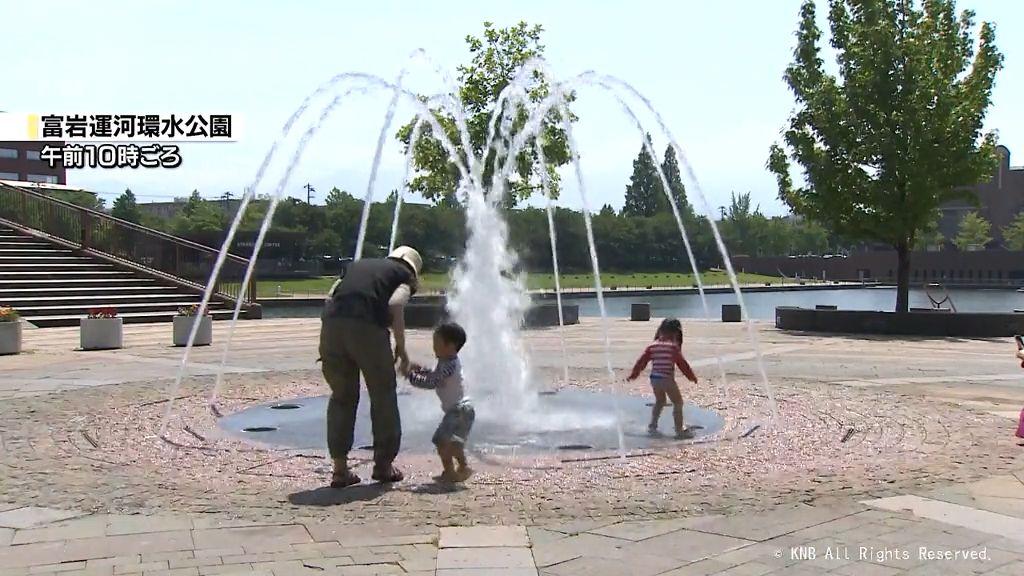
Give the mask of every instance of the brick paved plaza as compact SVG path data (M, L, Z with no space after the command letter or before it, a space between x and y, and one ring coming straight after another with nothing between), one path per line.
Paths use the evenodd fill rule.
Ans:
M429 480L437 465L428 454L404 453L399 459L409 479L387 491L370 484L339 492L319 488L325 480L322 454L246 445L220 436L206 403L226 338L227 323L216 323L214 346L193 351L191 369L177 402L167 443L155 437L182 350L170 347L170 325L126 326L124 350L79 353L77 329L27 330L24 354L0 359L0 576L31 574L148 575L274 574L604 575L1024 574L1024 450L1012 436L1024 399L1024 373L1013 358L1013 341L909 340L791 335L760 324L756 330L779 408L779 419L742 439L735 438L768 415L753 353L742 325L687 321L686 354L704 382L685 396L724 415L728 432L708 443L673 443L620 458L559 456L476 459L477 474L461 491L442 490ZM264 401L326 392L315 366L317 319L241 322L235 336L220 407L228 413ZM564 329L571 366L569 387L608 390L601 336L595 320ZM644 385L628 386L620 382L656 324L611 320L617 392L643 395ZM538 378L556 384L563 370L559 330L537 330L526 335ZM429 360L429 334L418 330L411 336L413 357ZM926 555L964 549L974 558L922 559ZM724 394L715 355L722 359L727 379Z

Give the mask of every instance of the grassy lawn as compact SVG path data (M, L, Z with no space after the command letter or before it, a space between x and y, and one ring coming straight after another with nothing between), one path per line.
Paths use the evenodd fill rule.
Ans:
M668 273L645 273L623 274L610 273L601 275L604 288L618 287L618 289L656 287L691 287L695 282L692 274ZM258 297L265 298L275 297L278 293L278 286L282 295L318 297L325 295L335 279L333 276L320 278L302 279L258 280L257 293ZM594 278L592 274L567 274L560 277L562 290L592 290L594 286ZM528 288L532 290L553 290L555 286L553 274L538 273L527 275ZM447 289L449 285L449 277L445 274L428 274L423 275L423 291L435 291ZM776 277L742 273L737 275L741 284L762 284L766 282L780 282L780 278ZM706 285L728 285L728 276L723 272L707 272L701 275L702 282Z

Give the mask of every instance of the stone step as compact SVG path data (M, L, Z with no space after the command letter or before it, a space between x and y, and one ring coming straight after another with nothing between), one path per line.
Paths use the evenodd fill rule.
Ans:
M0 227L0 304L15 306L23 318L39 327L62 326L76 326L90 309L111 307L116 309L125 322L133 323L170 321L181 307L193 305L201 301L201 294L146 276L141 273L86 255L43 238ZM215 301L210 303L211 312L215 319L230 318L233 307Z
M172 301L162 302L131 303L112 305L101 300L87 305L80 304L70 305L39 305L16 307L20 315L27 317L39 317L77 315L86 315L89 309L108 307L116 308L119 313L140 312L176 312L179 308L193 305L200 301L200 295L196 295L195 298L178 298ZM212 307L221 308L220 304L216 303Z
M137 278L126 272L100 272L87 275L83 273L76 274L55 272L48 275L31 272L15 272L8 274L0 274L4 286L22 288L45 288L49 287L62 288L117 286L151 286L158 282L151 278Z
M12 255L6 252L0 251L0 266L5 267L9 265L36 265L39 267L47 267L64 264L91 265L98 265L95 260L87 257L78 256L71 254L63 254L50 251L29 255ZM104 266L112 266L108 264Z
M47 272L54 271L66 271L72 273L80 271L114 270L114 265L87 260L83 262L67 262L63 261L42 263L30 263L26 262L16 263L2 263L2 267L0 267L0 273L24 271L23 272L43 271Z
M177 292L188 293L175 286L154 284L141 284L121 286L111 286L107 281L100 286L67 286L61 281L56 281L60 284L37 287L30 285L19 285L11 286L8 281L0 291L0 303L10 298L70 297L75 296L93 296L144 295L148 294L153 295L172 294Z
M27 321L39 328L57 327L78 326L82 318L86 316L85 312L74 314L39 316L21 316ZM117 314L126 324L171 322L178 312L174 310L172 311L137 312L126 312ZM210 314L215 321L232 319L233 310L211 309Z
M162 294L96 294L81 296L58 296L50 293L41 299L39 295L26 297L19 296L13 297L6 295L0 290L0 301L5 305L12 306L18 309L38 307L62 307L66 306L94 308L98 307L153 304L154 305L175 304L185 301L191 302L199 301L201 295L181 291Z
M33 247L57 249L48 243L27 238L20 238L16 240L10 239L0 240L0 248L8 248Z
M65 256L74 256L75 254L72 250L66 249L58 249L44 246L24 245L12 244L14 245L4 245L0 244L0 258L7 257L42 257Z

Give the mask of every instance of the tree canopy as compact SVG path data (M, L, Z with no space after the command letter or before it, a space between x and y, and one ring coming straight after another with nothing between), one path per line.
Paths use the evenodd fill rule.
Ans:
M954 240L955 245L961 250L977 250L984 249L985 245L992 241L991 233L991 224L976 212L972 211L965 215L960 223L957 236Z
M142 214L134 194L128 187L125 191L114 200L111 211L111 215L122 220L134 223L140 223L142 220Z
M937 209L933 220L918 231L915 237L914 243L912 247L915 250L934 250L941 249L947 240L939 228L939 223L943 214Z
M623 215L650 217L659 212L659 207L664 206L666 202L659 202L663 189L657 172L655 160L648 151L648 145L642 144L638 155L633 162L633 171L625 191L625 199L622 211ZM650 135L646 133L645 137L650 143Z
M484 159L482 178L485 189L491 190L496 176L507 158L498 154L497 143L507 150L511 145L512 139L524 129L530 108L519 101L505 100L498 116L509 114L512 121L510 131L486 151L491 117L498 104L499 95L512 82L531 59L543 56L545 47L541 42L542 27L521 22L509 28L497 28L490 22L485 22L483 38L467 35L466 40L471 56L470 63L458 66L458 94L464 108L469 141L463 143L453 115L439 108L432 111L450 142L458 149L460 160L468 167L467 153ZM552 196L558 197L559 177L556 169L571 160L560 107L555 107L542 121L540 142L546 166L540 166L537 139L532 137L514 160L512 173L505 183L506 205L514 205L540 189L541 170L547 170ZM409 184L409 189L432 201L451 200L460 184L461 174L429 125L422 126L418 141L411 144L416 118L399 129L396 136L408 154L411 148L414 168L420 172ZM534 70L529 76L525 88L530 105L537 105L549 95L550 86L542 71ZM574 94L566 94L566 106L574 100ZM569 122L576 120L570 112Z
M793 63L785 70L785 80L797 99L797 108L784 132L783 145L772 145L767 166L777 177L780 198L796 213L821 223L843 237L887 243L899 253L896 311L907 311L909 303L910 250L919 232L932 223L936 209L946 202L969 195L965 188L987 179L995 165L995 134L982 132L996 74L1003 64L995 43L995 26L984 22L979 29L977 50L973 34L974 14L965 10L957 17L954 0L925 0L920 9L908 0L828 0L831 44L837 54L838 77L827 72L820 54L822 33L817 24L815 0L805 0L802 6ZM790 159L802 169L805 185L796 186L790 174Z
M657 171L657 163L648 149L652 149L650 134L645 134L646 144L642 144L637 157L633 162L633 171L625 192L625 201L622 211L625 216L642 216L649 217L662 212L671 214L671 206L665 193L662 181ZM673 148L668 145L660 167L686 226L694 221L694 213L687 200L685 188L682 179L677 157Z
M1015 217L1013 221L1002 229L1002 234L1005 245L1008 249L1017 251L1024 250L1024 212L1020 212Z
M624 215L605 203L593 218L596 245L602 269L613 271L684 271L690 268L674 217L666 209L649 217ZM332 188L321 205L310 205L297 198L285 198L277 207L268 239L279 238L290 254L310 260L353 256L363 201L342 189ZM824 229L815 224L784 217L766 217L751 205L748 194L738 194L719 225L730 252L764 255L826 254L832 241ZM462 253L466 238L465 209L443 203L430 205L407 203L402 208L396 241L418 247L433 271L443 262ZM154 216L152 226L212 246L220 245L233 215L221 200L204 200L194 191L176 217L164 221ZM506 211L510 243L519 256L520 267L531 272L549 272L552 266L547 216L544 208L517 208ZM580 211L557 207L554 212L560 265L564 273L587 272L591 266L583 215ZM386 201L372 203L366 236L366 255L383 256L389 242L396 198L392 194ZM706 218L698 216L686 226L700 270L723 265ZM250 241L259 229L269 204L269 197L254 199L242 220L237 241ZM235 248L243 255L248 248Z

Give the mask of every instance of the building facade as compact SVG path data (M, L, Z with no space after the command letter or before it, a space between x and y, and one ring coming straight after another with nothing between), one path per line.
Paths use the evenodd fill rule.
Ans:
M973 188L978 200L978 207L966 201L952 202L942 207L942 216L939 223L939 229L948 242L957 236L960 223L966 214L974 210L991 223L992 247L1003 247L1002 229L1011 223L1024 208L1024 167L1013 167L1010 163L1010 150L1004 146L998 146L999 163L997 169L988 182L978 184Z
M62 165L51 167L46 161L41 159L40 153L46 145L59 146L63 143L53 142L35 141L37 142L0 142L0 180L30 182L66 185L66 168Z
M946 251L940 252L912 252L910 282L915 285L936 283L945 285L1024 286L1024 252L1001 250L986 250L974 252ZM846 256L766 257L737 256L731 259L736 271L774 276L823 280L896 282L897 256L895 250L853 252Z

